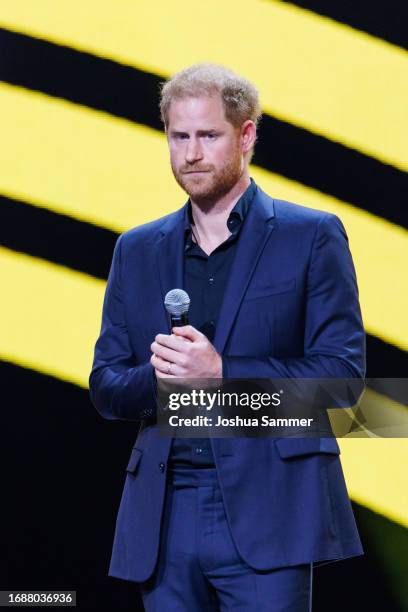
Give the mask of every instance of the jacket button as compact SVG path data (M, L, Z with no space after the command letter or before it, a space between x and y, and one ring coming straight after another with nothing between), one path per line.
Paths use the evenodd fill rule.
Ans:
M159 468L162 473L165 471L165 464L162 462L159 463Z

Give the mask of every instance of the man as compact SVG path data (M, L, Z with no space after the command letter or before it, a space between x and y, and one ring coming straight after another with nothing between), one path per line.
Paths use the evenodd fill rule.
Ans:
M257 610L303 612L311 610L313 565L363 554L343 476L336 438L257 438L172 439L159 435L156 420L156 383L161 378L363 378L365 372L364 339L355 274L344 228L337 217L267 196L248 174L260 112L258 94L252 84L224 67L200 63L177 74L161 88L161 108L174 176L190 199L179 211L123 234L117 241L105 297L101 333L95 348L95 358L90 380L91 398L104 418L141 421L141 426L130 457L117 523L109 575L139 583L146 611ZM169 289L184 287L191 299L190 325L171 329L162 301Z

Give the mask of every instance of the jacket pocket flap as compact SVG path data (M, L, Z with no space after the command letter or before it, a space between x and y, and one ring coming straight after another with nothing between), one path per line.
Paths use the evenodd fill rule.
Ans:
M142 452L141 450L137 448L133 448L130 457L129 462L126 468L127 473L128 472L133 473L135 472L138 465L142 456Z
M274 440L279 453L280 457L284 459L294 457L319 453L340 455L340 449L335 437L325 438L315 437L313 438L278 438Z
M283 293L296 289L296 278L291 279L268 285L258 285L249 286L245 296L243 300L249 300L264 297L270 296Z

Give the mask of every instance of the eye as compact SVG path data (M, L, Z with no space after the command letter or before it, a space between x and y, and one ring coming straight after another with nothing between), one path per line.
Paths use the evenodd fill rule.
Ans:
M207 134L208 139L213 140L217 137L217 134L213 133L208 133L210 134Z

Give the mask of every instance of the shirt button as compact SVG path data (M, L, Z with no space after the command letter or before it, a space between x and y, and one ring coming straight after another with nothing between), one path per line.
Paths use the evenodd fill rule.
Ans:
M159 463L159 468L162 473L165 471L165 464L162 462Z
M214 278L212 277L210 277L208 281L211 286L214 282Z

